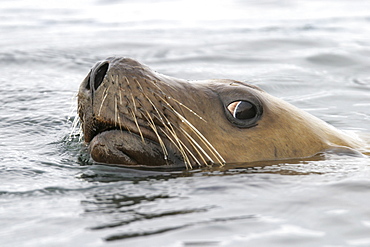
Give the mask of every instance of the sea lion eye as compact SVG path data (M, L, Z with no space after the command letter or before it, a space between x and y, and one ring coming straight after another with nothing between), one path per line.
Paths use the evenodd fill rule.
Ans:
M241 120L253 119L257 114L257 110L255 106L251 103L247 101L237 101L230 103L227 108L230 112L234 118Z
M225 106L227 112L226 116L229 121L234 125L240 128L250 128L256 126L258 121L262 115L263 111L262 106L259 101L256 100L252 101L242 100L238 100L232 102Z

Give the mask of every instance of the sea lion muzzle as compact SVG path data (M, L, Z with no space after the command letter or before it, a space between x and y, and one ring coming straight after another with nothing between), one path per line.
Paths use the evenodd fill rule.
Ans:
M142 166L185 166L181 153L179 153L169 139L164 137L160 137L157 128L163 125L163 118L159 117L151 116L149 112L140 109L146 106L140 101L136 84L136 89L131 89L131 85L130 80L135 78L133 83L140 83L136 80L137 75L132 75L129 80L129 74L124 75L123 83L117 81L123 76L117 72L117 68L113 66L111 71L109 71L110 61L103 61L96 64L85 79L80 88L79 95L79 114L82 124L85 142L89 143L89 151L92 157L95 161L103 163ZM133 71L129 64L125 69ZM148 126L148 119L149 123L152 127Z

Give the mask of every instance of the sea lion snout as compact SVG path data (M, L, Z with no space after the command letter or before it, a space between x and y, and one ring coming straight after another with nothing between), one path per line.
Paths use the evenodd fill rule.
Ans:
M165 165L182 166L186 163L191 165L190 157L182 158L187 154L183 152L191 152L189 148L185 151L186 139L175 132L181 129L176 122L182 120L177 116L182 108L174 100L170 91L181 92L172 81L153 72L136 61L128 58L108 58L95 64L81 85L78 96L78 110L84 135L85 142L89 144L89 152L94 160L102 163L132 165L161 166Z

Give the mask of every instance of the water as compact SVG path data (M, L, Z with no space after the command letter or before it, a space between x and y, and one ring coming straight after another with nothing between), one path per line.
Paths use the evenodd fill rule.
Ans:
M79 84L96 61L115 55L132 57L165 74L188 79L225 78L249 81L336 126L363 136L370 131L370 1L309 1L180 1L70 1L19 0L15 1L2 1L0 32L0 170L0 246L145 246L149 243L153 246L370 246L370 158L331 154L327 154L326 159L275 163L265 167L247 168L232 167L173 172L125 169L94 164L89 159L84 146L76 137L70 138L71 124L74 117L75 97Z

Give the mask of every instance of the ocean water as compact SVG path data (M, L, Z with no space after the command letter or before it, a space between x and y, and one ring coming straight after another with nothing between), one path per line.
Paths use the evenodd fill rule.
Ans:
M343 130L354 132L364 139L370 131L370 1L327 0L299 1L287 0L176 1L124 0L77 1L3 0L0 12L0 195L0 246L148 246L213 246L370 246L370 157L327 154L325 159L275 163L253 168L231 167L177 171L139 170L99 165L90 160L84 143L75 135L71 135L73 121L76 116L76 96L79 85L95 62L110 56L126 56L139 60L161 73L185 79L226 78L251 82Z

